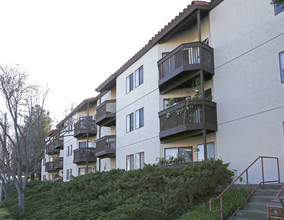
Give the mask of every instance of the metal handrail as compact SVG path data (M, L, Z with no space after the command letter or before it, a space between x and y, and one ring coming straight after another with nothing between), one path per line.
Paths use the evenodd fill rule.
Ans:
M210 199L209 202L209 211L212 213L220 212L221 218L221 220L223 220L223 196L232 186L234 184L246 173L246 177L247 193L247 197L245 202L241 204L241 205L233 214L229 219L229 220L232 219L239 210L251 196L257 189L261 184L268 183L276 182L280 183L280 178L279 161L278 157L259 156L256 160L252 163L227 187L218 197ZM262 179L262 183L261 181L250 194L249 190L248 171L260 158L261 159ZM266 159L276 159L277 161L278 180L266 181L265 182L264 173L263 159ZM212 210L212 201L214 201L215 200L220 200L220 209L214 210Z
M278 193L274 198L272 201L268 202L267 203L267 219L271 220L270 213L270 207L274 207L274 208L278 209L278 213L280 214L279 218L278 216L274 216L274 219L282 219L283 217L282 215L281 217L281 212L280 210L281 208L284 209L283 205L280 201L280 195L284 190L284 184ZM273 204L275 205L272 205ZM283 215L283 212L282 213Z

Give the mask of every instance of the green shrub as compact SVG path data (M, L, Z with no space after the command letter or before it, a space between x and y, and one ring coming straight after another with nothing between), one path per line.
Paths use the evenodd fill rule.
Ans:
M228 219L246 199L247 195L245 189L239 188L233 188L224 194L223 199L223 213L224 219ZM214 220L219 220L220 218L220 213L210 213L209 210L209 202L207 202L200 205L192 207L187 213L182 216L179 220L209 220L207 219ZM217 200L212 202L212 206L213 210L221 209L220 208L220 204L219 200Z
M227 169L228 164L223 164L221 160L208 160L198 163L193 163L181 168L162 167L155 165L146 165L143 170L126 171L117 169L106 172L98 172L74 178L72 181L64 183L38 182L32 182L27 185L26 196L26 212L23 216L18 216L17 198L16 190L12 190L9 199L3 203L9 208L9 212L16 218L23 219L74 219L78 220L85 219L175 219L187 211L195 202L198 198L210 195L221 185L226 185L231 182L233 173Z

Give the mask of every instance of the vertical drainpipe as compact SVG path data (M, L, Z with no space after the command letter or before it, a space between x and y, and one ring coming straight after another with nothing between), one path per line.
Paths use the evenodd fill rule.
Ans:
M206 160L207 158L207 147L205 123L205 104L203 101L202 108L202 116L203 122L202 120L203 126L203 136L204 154ZM201 42L201 21L200 14L200 10L199 8L197 12L197 16L198 34L198 41ZM205 83L204 77L204 73L202 69L201 68L200 74L201 92L201 99L204 100L204 81ZM202 65L202 50L203 49L199 48L199 52L201 67Z

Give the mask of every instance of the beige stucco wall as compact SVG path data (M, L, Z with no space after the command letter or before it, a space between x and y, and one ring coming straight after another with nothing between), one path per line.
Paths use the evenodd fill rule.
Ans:
M273 8L267 0L253 0L249 1L241 0L237 1L231 0L226 0L210 12L211 41L211 45L214 49L215 69L215 75L213 79L214 87L214 99L217 103L218 125L218 131L216 135L217 156L221 158L226 162L231 162L230 169L237 169L237 173L241 172L260 155L275 156L280 157L280 167L284 167L284 139L282 122L284 121L284 84L281 85L278 53L284 50L284 36L283 32L284 22L284 15L282 12L275 17ZM273 166L267 162L266 178L273 178L274 172ZM250 181L259 182L259 176L255 175ZM284 169L281 170L282 181L284 177Z

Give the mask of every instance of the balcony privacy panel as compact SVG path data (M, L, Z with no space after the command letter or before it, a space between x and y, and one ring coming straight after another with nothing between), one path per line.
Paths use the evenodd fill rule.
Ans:
M116 100L114 99L112 100L107 100L102 103L102 104L97 107L97 116L95 117L99 118L103 116L107 113L110 113L115 114L116 112Z
M110 136L105 136L97 140L96 142L97 156L102 156L110 154L115 154L116 148L116 136L114 135L108 135Z
M207 45L203 43L199 42L192 42L194 43L189 43L183 44L178 47L171 52L166 56L159 61L158 60L159 74L159 79L161 79L165 77L174 73L176 69L180 68L181 66L201 64L213 70L214 69L213 56L213 49Z
M63 157L60 157L56 159L54 161L54 169L63 169Z
M84 120L79 120L79 121L75 123L74 128L74 135L75 137L81 134L88 134L86 133L92 134L96 134L97 132L97 127L96 122L95 120L87 119L82 119Z
M213 131L217 131L217 122L216 103L206 100L197 100L189 101L189 104L186 108L186 101L184 101L163 111L159 112L160 124L160 138L176 134L182 132L194 130L198 130L205 129ZM205 119L203 118L205 114Z
M54 169L54 162L46 162L45 165L45 172L52 172Z
M76 163L89 162L95 162L96 160L96 149L94 148L79 148L75 150L74 151L74 161L72 162Z
M46 154L52 154L50 155L55 154L59 154L60 150L55 148L54 145L54 144L51 145L46 148Z

